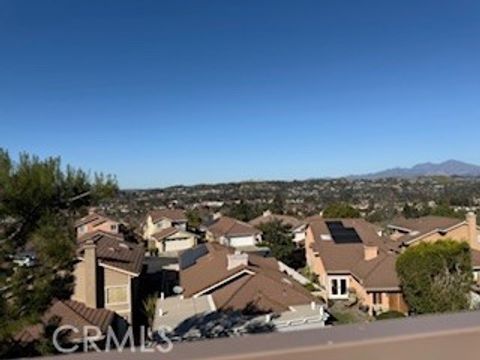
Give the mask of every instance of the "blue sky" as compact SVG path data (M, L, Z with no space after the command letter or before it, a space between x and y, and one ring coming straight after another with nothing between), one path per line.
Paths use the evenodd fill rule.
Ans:
M254 179L299 179L369 172L395 166L407 166L426 161L439 161L454 158L480 164L480 4L479 0L371 1L298 1L264 0L174 1L45 1L1 0L0 5L0 145L14 154L24 150L44 156L60 154L64 162L91 170L116 174L122 187L145 187Z

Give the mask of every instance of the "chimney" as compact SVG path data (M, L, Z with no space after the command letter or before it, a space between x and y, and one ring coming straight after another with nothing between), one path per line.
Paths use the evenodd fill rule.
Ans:
M364 260L368 261L373 259L377 257L378 253L378 247L376 246L364 245Z
M472 212L468 212L466 216L466 221L468 226L469 242L471 248L476 250L480 250L480 245L478 237L477 224L477 218L476 214Z
M84 272L85 280L84 278L85 286L85 305L92 308L97 308L97 268L96 247L95 243L91 240L87 240L84 246L84 266L85 274Z
M222 213L221 212L217 212L213 214L213 220L217 220L221 218L222 217Z
M242 253L239 251L235 251L235 253L233 254L228 254L227 257L227 270L231 270L239 266L247 266L248 264L248 254L244 253Z

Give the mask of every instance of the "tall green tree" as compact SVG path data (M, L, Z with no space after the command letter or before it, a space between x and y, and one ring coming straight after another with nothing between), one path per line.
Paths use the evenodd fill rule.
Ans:
M470 300L470 288L472 284L472 270L470 248L467 243L450 240L444 240L433 243L423 243L409 248L397 258L396 268L401 287L411 311L417 314L438 313L465 310L469 308Z
M73 227L73 219L87 206L95 205L104 198L115 194L119 190L114 177L98 174L91 176L82 170L62 166L60 158L49 158L43 159L23 153L16 161L11 158L7 151L0 149L0 223L6 227L4 235L5 239L0 245L2 263L2 269L8 269L1 282L2 296L8 297L9 301L2 304L3 309L0 313L2 328L0 343L4 339L8 339L12 331L18 330L18 324L36 321L40 315L50 304L53 298L63 299L70 297L73 281L72 271L74 258L75 242ZM34 269L15 267L8 256L24 250L31 247L36 253L39 262Z
M323 218L360 218L360 212L356 209L346 203L334 203L329 205L324 209L323 214Z
M238 203L234 203L227 211L227 215L237 219L243 221L247 222L260 215L261 213L258 207L252 205L242 200Z
M290 226L286 225L279 221L270 221L272 222L265 223L259 226L259 229L263 232L262 237L263 243L269 247L274 257L288 265L292 265L293 255L295 251L295 246L293 242L293 235Z

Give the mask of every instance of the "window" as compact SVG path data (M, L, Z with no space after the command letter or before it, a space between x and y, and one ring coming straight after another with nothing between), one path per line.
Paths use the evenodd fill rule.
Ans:
M330 278L330 297L333 298L348 298L348 291L347 278L345 277L337 277L333 278Z
M112 231L116 231L117 230L117 226L118 225L114 224L110 226L110 230Z
M373 304L376 305L378 305L382 303L382 293L374 292L376 293L372 293L373 300Z
M114 286L110 287L106 287L106 304L121 304L128 303L128 293L127 286Z

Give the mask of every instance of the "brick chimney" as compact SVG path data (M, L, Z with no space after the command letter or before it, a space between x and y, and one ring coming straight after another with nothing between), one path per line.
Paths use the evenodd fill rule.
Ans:
M248 254L244 253L242 253L239 251L235 251L235 253L233 254L228 254L227 257L227 270L231 270L237 267L242 266L247 266L248 264Z
M92 308L97 308L97 268L96 245L92 240L87 240L83 248L84 250L84 272L85 280L84 278L85 288L85 305Z
M480 245L478 237L477 222L477 218L476 214L472 212L468 212L466 216L466 221L468 226L469 242L471 248L476 250L480 250Z
M377 257L378 255L378 247L376 246L364 245L364 260L368 261L373 259Z

